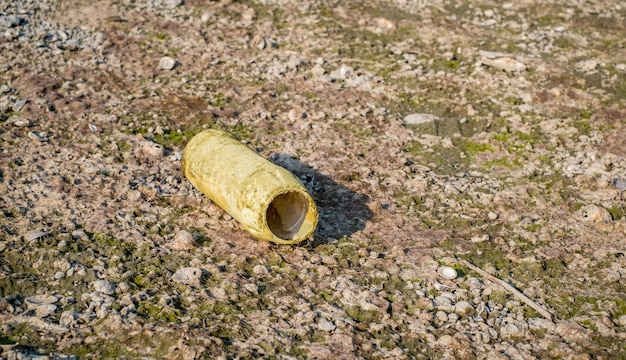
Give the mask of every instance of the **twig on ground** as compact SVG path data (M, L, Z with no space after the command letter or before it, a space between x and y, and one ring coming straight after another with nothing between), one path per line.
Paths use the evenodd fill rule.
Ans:
M498 278L490 274L478 267L467 261L463 259L457 259L461 264L472 270L476 272L485 278L500 285L517 297L526 304L532 308L548 320L553 321L552 316L548 311L532 300L505 281Z

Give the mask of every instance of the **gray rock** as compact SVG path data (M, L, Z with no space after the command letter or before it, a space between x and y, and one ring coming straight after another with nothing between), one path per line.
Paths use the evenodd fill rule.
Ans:
M57 303L59 299L55 296L51 295L36 295L28 297L24 300L26 305L29 309L33 309L41 305L45 305Z
M105 280L98 280L93 283L93 286L95 290L107 295L111 295L115 294L116 286L116 284L112 282Z
M460 316L468 316L473 314L474 310L474 308L469 302L465 301L460 301L455 304L454 312Z
M19 112L18 111L22 110L22 109L27 102L27 100L25 99L23 99L18 101L12 106L12 110L15 112Z
M516 60L509 57L494 58L496 59L484 58L480 60L485 65L508 72L517 72L525 70L526 66L522 63Z
M174 281L180 283L192 285L199 285L202 275L202 270L198 268L192 267L183 267L178 270L173 274L172 279Z
M336 325L332 322L326 319L322 318L323 319L320 319L317 325L320 330L328 332L332 331L336 329Z
M190 250L196 247L197 245L193 238L192 234L185 230L180 230L175 236L172 242L167 246L176 250Z
M431 123L436 121L439 120L439 117L435 115L429 114L414 113L408 115L404 117L403 123L406 125L417 125Z
M60 317L59 322L62 325L72 325L78 318L78 313L74 311L70 310L62 312Z
M1 15L0 18L0 29L2 30L18 26L22 23L22 19L15 15Z
M26 236L26 238L29 243L37 240L48 235L48 233L40 230L30 231Z
M41 318L46 317L51 314L52 314L56 311L57 307L56 305L52 304L45 304L37 306L34 310L35 312L35 316Z
M167 0L166 3L167 7L171 8L172 9L177 7L183 4L183 0Z

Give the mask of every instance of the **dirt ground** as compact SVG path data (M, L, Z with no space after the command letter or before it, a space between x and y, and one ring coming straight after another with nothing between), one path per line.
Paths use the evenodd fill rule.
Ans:
M626 193L626 85L626 4L620 1L524 1L512 2L448 0L332 1L253 0L233 1L171 0L39 1L0 1L0 359L137 358L432 359L610 359L626 357ZM267 159L295 173L317 202L320 218L314 237L292 247L257 241L183 177L180 162L186 143L201 130L222 128ZM457 272L450 280L438 274L448 266Z

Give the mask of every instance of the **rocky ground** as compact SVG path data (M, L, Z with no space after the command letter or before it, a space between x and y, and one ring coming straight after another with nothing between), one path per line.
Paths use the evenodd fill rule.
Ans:
M626 357L626 204L619 191L626 176L626 5L620 1L525 1L401 0L385 1L267 0L221 1L179 0L37 1L0 1L0 359L133 358L329 358L602 359ZM321 220L313 239L297 246L278 246L252 239L237 223L191 186L179 169L185 142L204 128L223 128L264 156L298 174L317 201ZM446 265L457 271L454 279L444 279L438 272Z

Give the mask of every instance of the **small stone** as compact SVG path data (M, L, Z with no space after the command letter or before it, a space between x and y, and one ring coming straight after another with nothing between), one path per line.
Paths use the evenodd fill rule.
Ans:
M474 243L479 243L484 242L489 240L489 235L487 234L485 234L481 236L475 236L470 239L471 242Z
M64 274L66 273L62 271L58 271L54 274L54 278L58 280L64 278L66 274Z
M540 330L538 329L546 330L552 332L555 330L555 324L551 321L547 319L539 318L531 318L529 319L528 320L529 328L532 330Z
M28 134L29 138L40 142L44 142L48 140L46 132L30 131Z
M181 153L178 151L174 151L168 156L168 160L173 161L180 161L182 158L182 153Z
M22 19L15 15L0 15L0 29L3 29L2 30L18 26L21 24Z
M183 4L183 0L167 0L167 6L171 9L175 8Z
M455 304L454 312L458 315L461 316L470 316L474 312L474 308L473 307L469 302L465 301L460 301Z
M12 110L15 112L17 112L21 110L27 102L27 100L25 99L23 99L18 101L12 106Z
M29 243L37 240L48 235L48 233L40 230L36 230L28 233L26 237Z
M247 283L243 285L243 288L249 292L253 294L258 294L258 286L255 284L251 283Z
M608 223L612 221L612 217L610 213L604 208L599 206L593 205L586 205L581 210L583 220L597 223L599 222Z
M138 158L145 160L155 160L159 159L163 156L164 152L164 148L159 144L154 143L146 140L143 144L134 151L134 155Z
M52 304L43 304L45 305L40 305L35 308L35 316L42 318L54 313L56 311L57 307L56 305Z
M436 116L431 114L426 114L414 113L406 116L403 121L405 125L417 125L429 123L436 121L440 118Z
M595 60L585 60L578 62L575 66L577 71L584 72L589 72L596 69L598 66L598 62Z
M24 300L26 305L28 309L33 309L41 305L45 305L57 303L59 299L55 296L51 295L33 295L35 296L28 297Z
M30 125L30 121L26 119L24 119L18 116L12 116L9 122L18 127L26 127Z
M78 240L83 239L87 237L86 233L82 230L73 230L71 234L73 240Z
M121 294L125 294L126 293L131 289L131 285L129 283L125 282L122 282L117 285L116 292Z
M483 282L481 279L472 277L468 279L468 284L469 282L470 289L478 289L482 288Z
M448 321L448 316L446 312L442 311L439 311L435 314L435 318L436 322L440 323L444 323Z
M257 277L261 278L269 276L270 274L266 267L266 266L261 265L257 265L253 267L253 272Z
M525 335L525 331L523 327L521 325L513 323L507 323L507 324L500 328L500 335L503 339L508 340L522 337Z
M178 270L173 274L172 279L174 281L180 283L192 285L199 285L202 275L202 270L198 268L192 267L183 267Z
M160 59L159 64L160 67L165 70L171 70L175 67L177 63L175 59L171 58L172 57L165 56Z
M490 211L488 214L488 218L491 220L496 220L498 218L498 214L495 213Z
M206 12L201 15L201 22L204 23L205 23L210 20L213 16L213 14L208 12Z
M169 247L176 250L189 250L194 249L197 245L193 238L192 234L185 230L180 230L176 235L173 240L168 246Z
M116 284L112 282L105 280L98 280L93 283L93 285L95 290L107 295L111 295L115 294L116 286Z
M618 325L624 328L626 328L626 315L620 315L615 321Z
M317 325L320 330L328 332L332 331L336 329L336 325L332 322L326 319L322 318L323 319L320 319Z
M416 307L423 310L430 311L434 309L434 304L432 300L427 298L420 298L417 302Z
M503 70L507 72L517 72L525 70L526 66L522 63L509 57L500 57L495 59L485 58L481 59L482 64L498 69Z
M74 311L70 310L66 311L64 311L60 316L59 323L62 325L71 325L75 322L78 317L78 313Z

